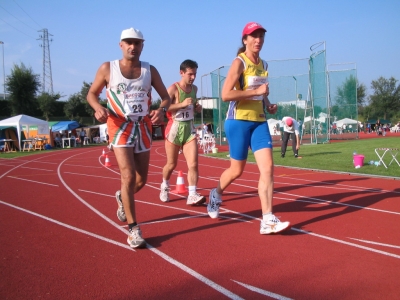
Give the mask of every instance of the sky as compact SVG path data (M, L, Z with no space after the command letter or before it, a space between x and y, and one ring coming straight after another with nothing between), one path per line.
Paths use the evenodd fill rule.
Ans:
M198 96L208 96L209 92L205 87L209 73L221 67L230 65L241 43L241 33L246 23L253 21L260 23L267 29L264 45L260 55L265 61L305 58L311 55L310 46L320 42L325 42L328 70L330 65L351 63L356 66L358 81L366 86L368 95L372 93L371 82L379 77L400 79L400 0L350 0L320 1L308 0L254 0L250 1L228 0L165 0L148 0L144 1L128 0L111 1L101 0L71 0L67 1L53 0L0 0L0 39L3 43L1 52L4 63L0 62L7 77L15 65L23 64L32 69L34 73L43 76L43 50L40 37L43 29L47 29L50 37L50 53L53 87L53 91L62 95L64 101L73 94L80 92L84 82L92 83L101 63L122 58L119 42L121 31L132 27L142 31L145 39L141 60L150 62L159 72L166 88L180 79L179 70L180 63L186 59L195 60L199 66L195 83L199 86ZM1 71L0 80L3 94L4 75Z

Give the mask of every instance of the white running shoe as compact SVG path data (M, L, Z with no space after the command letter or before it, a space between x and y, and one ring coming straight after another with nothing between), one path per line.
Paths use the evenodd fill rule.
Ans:
M159 196L161 201L164 202L169 202L169 194L170 188L167 186L163 184L161 184L160 189L160 196Z
M142 238L141 233L140 227L138 226L136 226L130 230L128 235L127 242L131 248L142 248L146 246L146 241Z
M196 192L195 194L191 195L188 196L186 205L197 205L202 204L206 202L206 197L201 195Z
M269 218L266 222L262 220L261 219L260 230L260 234L266 234L277 233L282 231L286 229L290 226L290 222L281 222L275 215L271 214Z
M221 199L215 196L216 190L215 188L210 191L209 202L207 206L207 211L210 217L214 219L219 217L219 206L221 205L222 201Z
M118 190L115 195L117 203L118 203L117 215L118 219L122 222L126 222L126 217L125 213L121 196L121 192L122 191Z

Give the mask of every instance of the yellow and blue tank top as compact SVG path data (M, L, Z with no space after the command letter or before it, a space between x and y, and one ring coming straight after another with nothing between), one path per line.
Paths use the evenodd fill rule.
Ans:
M254 64L244 53L239 53L238 58L244 63L244 68L243 72L235 85L235 90L249 90L258 88L260 85L268 82L268 70L267 72L268 65L264 60L260 59L258 64ZM260 122L266 121L266 117L264 111L265 105L263 100L263 96L255 96L251 98L237 101L230 101L226 119L246 120Z

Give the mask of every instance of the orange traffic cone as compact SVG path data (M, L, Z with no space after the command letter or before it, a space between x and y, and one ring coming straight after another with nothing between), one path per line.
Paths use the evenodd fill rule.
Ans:
M184 194L188 192L184 184L184 180L182 171L179 171L178 174L176 186L176 189L171 191L173 193Z
M111 164L109 159L107 154L106 156L105 154L106 159L105 157L105 162L104 166L107 167L111 167Z
M104 148L102 152L102 157L105 157L106 156Z

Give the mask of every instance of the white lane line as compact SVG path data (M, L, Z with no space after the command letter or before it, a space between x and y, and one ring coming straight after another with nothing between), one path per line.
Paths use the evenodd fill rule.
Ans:
M70 172L64 172L64 174L69 174L73 175L89 177L93 177L107 179L120 180L120 178L110 177L102 176L87 174L78 173Z
M347 245L365 250L376 253L381 254L399 259L400 259L400 255L398 255L368 247L364 246L338 239L310 232L292 227L291 230L292 230L317 237L335 242Z
M6 177L11 178L19 180L31 182L45 185L53 186L57 187L59 186L55 184L51 184L43 182L36 181L22 178L12 176L8 176Z
M23 161L23 162L15 166L9 170L5 172L1 175L0 174L0 179L2 178L9 173L14 170L27 164L31 162L35 162L42 158L44 158L48 159L48 157L56 155L57 154L53 154L49 155L42 155L39 157L38 157L35 159L27 161Z
M43 169L39 168L25 167L23 166L20 168L25 169L30 169L43 171L54 172L54 170Z
M51 218L45 216L25 209L6 202L4 202L0 200L0 203L7 206L11 207L24 212L35 216L51 222L67 228L76 231L90 236L101 240L130 250L134 251L136 251L129 246L129 245L118 242L104 237L90 232L64 223Z
M275 299L284 300L292 300L292 298L285 297L281 295L271 292L255 287L232 279L230 279L234 282L250 290L258 293Z
M348 238L354 240L359 241L365 243L377 245L381 246L394 248L399 249L400 249L400 246L392 245L390 244L380 243L372 241L365 240L361 239L351 238L350 237Z
M208 213L204 213L193 210L180 208L163 204L159 203L154 203L146 201L135 199L135 202L150 205L181 211L198 214L201 216L208 216ZM91 191L87 190L79 189L79 191L103 196L110 197L114 198L116 196ZM223 216L220 215L220 218L239 221L241 222L252 223L251 221L235 218ZM247 217L252 217L244 214L240 214L236 212L232 212L240 215ZM155 221L157 222L151 222L145 224L150 224L162 222L163 221ZM226 211L230 212L232 211L227 210ZM168 221L170 220L164 220L166 221L164 222ZM143 224L145 223L141 223L139 224Z
M325 200L317 198L310 197L306 197L289 193L277 192L275 193L280 194L289 195L295 197L301 197L290 201L300 201L309 202L313 200L317 202L314 203L323 203L331 205L335 205L351 207L379 212L387 213L391 214L400 215L400 212L391 211L374 208L369 207L361 206L345 203L332 201L330 200ZM273 198L278 199L278 196Z
M170 257L152 246L148 244L147 248L167 261L172 264L176 266L187 273L191 275L200 281L204 283L219 292L232 299L238 300L242 299L244 299L239 296L235 294L214 282L212 281L183 264Z
M176 266L185 272L191 275L200 281L228 297L232 299L242 299L242 298L219 285L181 263L170 257L164 253L158 250L149 244L147 242L147 248L155 253L161 257L168 262ZM104 215L84 200L71 189L62 178L60 169L62 165L68 158L60 163L57 170L59 179L65 187L73 195L83 204L114 227L120 230L126 234L128 233L127 230L121 227L113 221ZM119 174L113 170L108 168L110 171ZM75 156L80 154L74 154L76 155L70 156L70 158ZM101 164L100 156L99 161Z
M101 169L104 167L90 166L85 166L85 170L87 168L92 168ZM78 165L68 164L63 164L67 166L82 167L82 165Z

